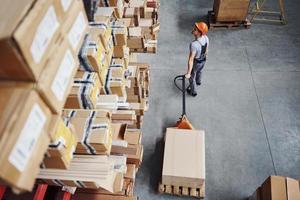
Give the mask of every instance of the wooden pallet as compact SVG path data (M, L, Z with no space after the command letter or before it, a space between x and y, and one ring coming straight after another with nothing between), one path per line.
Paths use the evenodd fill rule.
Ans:
M169 185L165 185L161 183L159 183L159 193L163 193L172 195L181 196L196 197L194 198L204 199L205 195L205 182L201 188L194 188L178 186Z
M221 22L217 22L215 18L215 13L212 11L208 11L208 21L209 29L235 29L243 27L246 28L250 28L251 24L251 22L247 19L244 21L235 21Z

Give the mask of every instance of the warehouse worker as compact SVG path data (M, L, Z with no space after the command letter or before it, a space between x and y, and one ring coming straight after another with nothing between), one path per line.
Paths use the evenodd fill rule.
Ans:
M201 74L205 64L206 60L207 52L208 50L209 40L206 34L208 32L208 28L205 22L197 22L194 27L192 31L193 36L194 35L195 39L190 45L190 50L188 64L188 70L185 76L189 80L190 84L190 86L187 90L188 93L192 96L197 96L197 93L195 89L195 82L197 85L201 85Z

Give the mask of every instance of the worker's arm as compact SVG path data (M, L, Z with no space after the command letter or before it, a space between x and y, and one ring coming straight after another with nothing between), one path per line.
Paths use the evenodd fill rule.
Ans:
M190 52L188 62L188 70L185 76L187 79L190 78L193 67L193 64L196 52Z

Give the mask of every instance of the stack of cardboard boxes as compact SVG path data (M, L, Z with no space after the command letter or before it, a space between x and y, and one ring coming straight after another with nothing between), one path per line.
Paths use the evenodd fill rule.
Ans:
M123 17L124 22L128 25L128 47L130 48L130 52L143 53L156 53L157 47L157 36L160 26L158 19L158 14L159 2L155 1L139 0L129 0L125 5Z
M144 113L148 108L150 69L148 64L138 62L134 52L156 52L156 46L144 46L147 39L156 40L158 29L149 31L153 25L159 25L157 18L158 2L150 1L96 0L85 1L79 0L28 0L20 2L15 0L15 6L9 6L14 2L4 0L0 10L0 56L1 60L0 67L0 107L0 148L2 152L0 162L1 166L0 183L12 187L16 192L32 190L36 177L38 183L46 183L50 185L78 187L77 194L92 196L100 195L104 199L136 199L133 194L136 173L142 162L143 152L141 127ZM142 46L130 47L130 33L132 28L142 29L140 36L133 36L144 40ZM144 21L153 21L145 25Z
M300 181L291 178L278 176L270 176L270 177L266 179L264 183L259 187L257 189L249 199L250 200L299 200L300 198Z
M54 162L61 167L66 167L70 162L76 137L72 131L64 129L59 117L72 86L73 79L78 67L77 54L88 27L88 23L82 2L78 0L69 1L47 0L32 0L18 1L5 0L1 2L0 17L0 76L1 106L0 119L1 123L0 128L1 169L0 176L1 184L10 185L16 192L27 191L32 189L45 153L49 156L45 160L45 166L51 166ZM54 129L60 130L57 134ZM48 153L47 148L51 141Z

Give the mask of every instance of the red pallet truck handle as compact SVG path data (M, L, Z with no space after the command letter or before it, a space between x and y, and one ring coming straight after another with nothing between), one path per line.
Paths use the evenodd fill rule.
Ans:
M0 186L0 200L2 200L3 197L6 190L6 186Z

